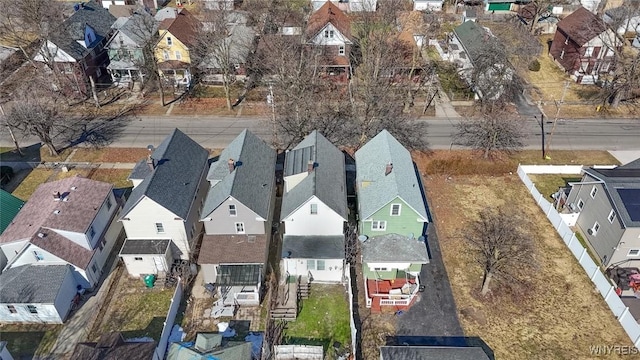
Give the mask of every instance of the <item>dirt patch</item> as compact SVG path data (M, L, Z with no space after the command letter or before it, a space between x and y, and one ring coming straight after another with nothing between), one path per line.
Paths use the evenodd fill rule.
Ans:
M512 173L477 175L441 175L448 170L444 167L438 175L425 170L432 167L429 158L415 157L417 164L423 175L428 199L435 221L445 266L449 275L462 326L466 336L480 336L494 351L497 359L570 359L590 357L589 346L596 344L610 344L631 345L628 337L591 283L588 277L562 241L512 169ZM532 234L536 234L535 247L540 270L530 275L529 289L524 297L507 296L500 287L494 287L494 296L487 300L477 296L482 278L482 273L467 251L467 247L460 235L467 224L475 218L480 210L486 206L495 207L500 205L517 206L533 224Z

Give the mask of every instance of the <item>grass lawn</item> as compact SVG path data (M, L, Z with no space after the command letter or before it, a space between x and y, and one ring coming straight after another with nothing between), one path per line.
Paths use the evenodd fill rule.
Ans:
M97 339L102 333L114 331L123 331L125 338L148 337L159 340L174 290L159 288L162 284L152 289L147 289L141 279L130 279L125 272L118 281L117 287L109 304L105 304L103 310L105 314L101 324L96 327L98 331L89 335L90 339Z
M302 309L295 322L288 323L285 331L283 343L290 344L304 343L307 344L312 343L325 346L325 351L332 346L334 342L339 342L344 347L349 347L350 341L349 308L346 290L343 285L330 285L312 284L311 293L309 299L303 300Z
M71 160L73 162L92 162L101 163L106 162L111 163L115 163L119 162L124 163L135 163L146 157L149 152L146 148L117 148L113 147L97 148L86 148L78 148Z
M54 156L50 155L47 147L43 146L40 150L40 155L41 161L50 162L61 162L66 160L66 159L71 153L73 149L69 148L59 151L59 155L58 156Z
M39 185L47 181L48 178L54 174L54 170L42 169L34 169L20 184L12 193L15 196L25 201L29 199L29 198Z
M127 179L131 171L132 170L126 169L97 169L90 174L90 179L98 181L108 182L113 184L115 188L123 188L132 187L132 183Z
M544 196L546 200L552 202L551 194L556 193L559 187L563 187L568 186L568 182L579 182L582 178L578 175L554 174L530 174L529 177L535 185L538 191Z
M2 324L0 327L0 341L7 341L7 346L10 352L15 359L31 358L38 355L44 356L49 355L52 347L55 343L59 333L63 327L62 325L21 324L20 324Z
M413 157L423 174L428 200L434 217L443 258L450 280L461 324L466 336L479 336L492 348L497 359L582 359L591 358L588 346L599 343L612 343L631 346L630 340L590 281L588 277L546 218L518 177L513 167L511 174L502 172L502 166L496 166L493 172L485 172L480 175L457 175L460 171L442 166L437 173L424 170L429 168L436 155L430 157ZM517 207L531 222L530 234L535 234L535 256L540 268L528 274L529 281L523 296L511 296L495 283L492 296L484 298L479 294L482 278L482 271L466 250L468 246L460 235L483 207L494 207L504 205L508 208ZM574 163L594 162L593 157L573 156ZM505 162L510 163L517 162L515 158Z

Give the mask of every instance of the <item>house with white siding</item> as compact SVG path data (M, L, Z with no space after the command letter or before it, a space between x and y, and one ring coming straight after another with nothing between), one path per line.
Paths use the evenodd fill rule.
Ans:
M0 268L3 272L9 269L26 265L72 265L76 282L83 288L92 288L97 284L103 272L106 261L122 230L122 225L114 220L121 207L114 194L112 184L79 177L72 177L40 185L0 237Z
M68 264L64 265L28 264L10 268L0 273L0 323L63 323L66 319L71 310L72 302L77 293L77 283L73 273L73 267Z
M242 305L259 305L269 246L271 239L272 219L276 201L275 171L276 153L269 145L246 129L224 149L217 161L212 163L207 176L210 185L200 220L204 223L205 234L202 241L198 261L204 276L204 283L214 284L219 296L219 309L214 308L214 315L225 306Z
M209 152L177 128L155 149L151 148L148 157L138 162L129 177L135 186L119 218L124 227L127 237L120 253L130 275L137 277L143 275L169 271L173 259L192 260L194 243L201 232L200 215L207 189L206 180Z
M318 131L314 131L294 148L286 153L284 167L284 186L281 213L281 220L284 226L284 233L282 249L282 274L307 277L311 280L321 282L342 282L345 270L344 229L348 216L346 191L345 155Z

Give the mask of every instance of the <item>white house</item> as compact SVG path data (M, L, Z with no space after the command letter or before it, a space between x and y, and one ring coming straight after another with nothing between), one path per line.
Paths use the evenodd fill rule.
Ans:
M0 236L0 269L7 270L14 267L32 264L61 265L69 264L73 266L77 283L84 288L90 288L98 283L108 257L122 230L122 225L114 221L120 206L113 193L113 185L80 177L71 177L61 180L42 184L36 190L12 222Z
M30 264L13 267L0 274L0 322L7 323L63 323L71 310L72 301L77 293L77 283L73 274L73 267L69 265L54 265Z
M207 178L210 184L201 217L205 230L198 259L199 264L204 274L204 283L215 283L222 305L259 305L262 286L271 236L272 220L276 199L275 173L276 153L269 145L252 133L245 129L223 151L216 162L212 163Z
M202 147L178 129L174 129L172 133L146 158L137 163L129 178L134 183L134 188L118 219L123 223L127 238L120 254L131 276L168 271L170 269L160 260L169 258L166 251L170 251L172 259L190 260L195 239L200 235L201 225L199 221L206 191L206 176L208 168L208 151ZM147 240L170 240L169 250L158 246L163 242L151 242ZM137 241L146 241L147 251L143 253L141 244L128 244Z
M314 131L300 143L286 154L284 168L284 191L281 212L281 220L284 226L284 234L282 250L283 264L283 272L292 276L297 275L309 276L316 281L341 282L344 274L344 226L348 216L346 196L346 182L344 154L316 130Z

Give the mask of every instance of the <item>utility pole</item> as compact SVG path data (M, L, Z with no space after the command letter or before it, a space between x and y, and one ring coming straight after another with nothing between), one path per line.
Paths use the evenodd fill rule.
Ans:
M542 148L542 159L545 160L546 160L545 146L545 136L544 121L545 121L544 117L544 113L541 112L541 123L540 121L541 126L541 130Z
M9 124L10 123L6 122L7 127L16 149L18 153L21 157L24 156L24 155L14 134L12 128ZM5 113L1 104L0 105L0 115L4 117Z
M563 90L560 101L559 102L555 101L556 109L556 113L554 119L553 125L548 138L547 137L546 150L548 153L550 146L552 137L556 127L562 105L563 105L566 92L569 87L570 83L569 81L565 81L564 87Z

